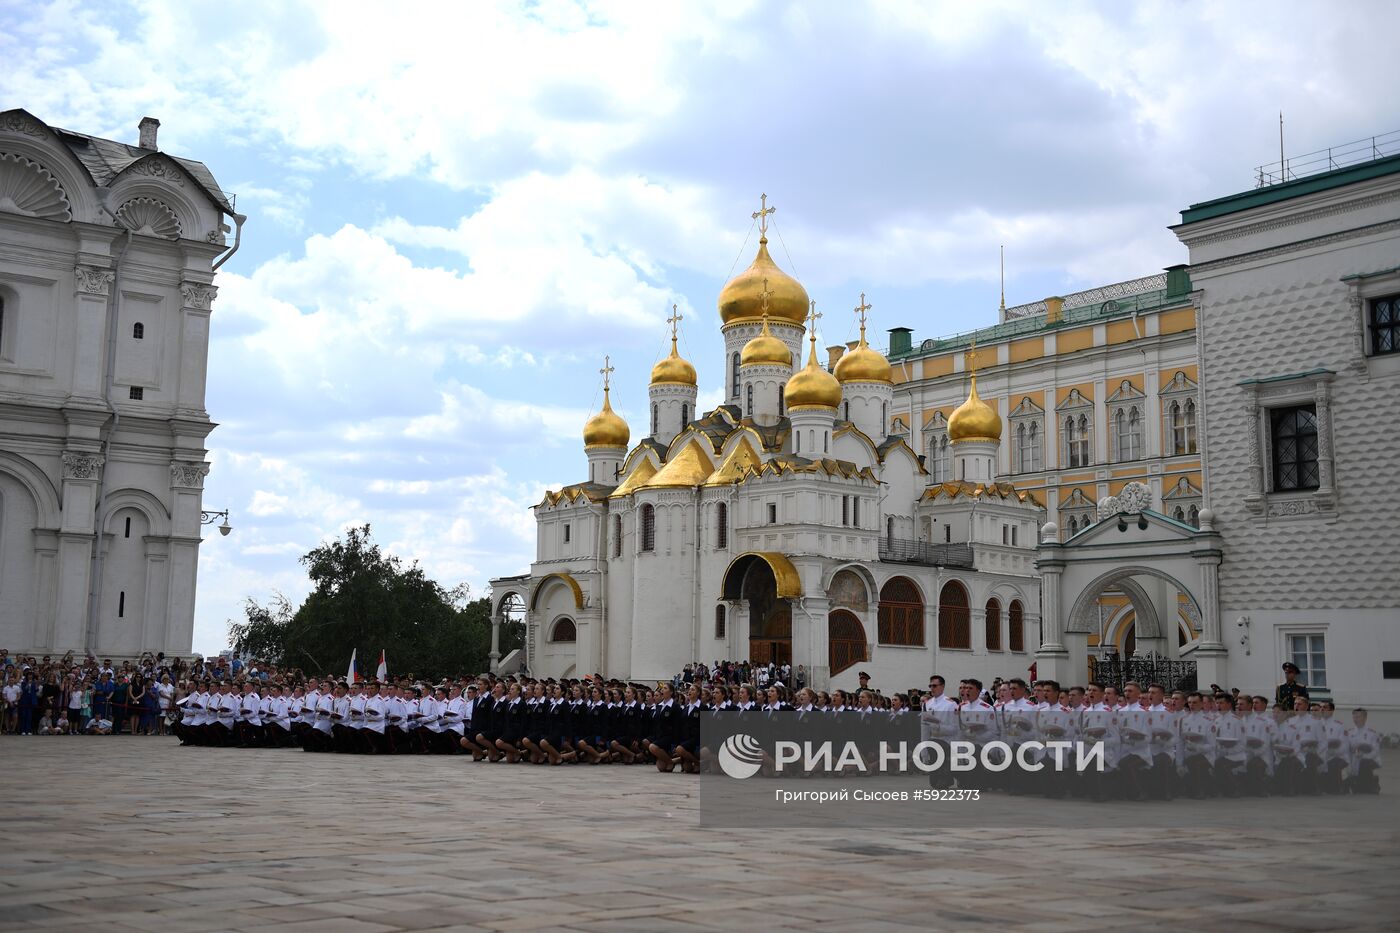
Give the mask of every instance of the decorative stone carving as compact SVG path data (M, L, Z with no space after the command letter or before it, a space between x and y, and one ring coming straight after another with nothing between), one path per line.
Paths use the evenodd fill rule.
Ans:
M104 459L101 455L75 451L65 451L62 455L63 479L82 480L97 480L100 474Z
M0 132L17 133L37 137L43 137L46 133L45 127L36 120L18 110L0 114Z
M129 167L126 172L135 175L143 175L166 181L181 187L185 186L184 172L168 157L161 155L153 155L140 160Z
M115 279L115 272L97 266L75 266L75 274L79 290L88 294L105 296L109 294L110 287Z
M0 153L0 211L28 217L66 222L72 219L69 201L57 179L42 165L18 154Z
M175 212L166 204L154 198L138 197L127 201L117 210L116 215L121 224L137 234L177 240L181 234L181 224Z
M224 232L220 229L216 228L209 231L204 238L206 242L216 245L226 245L226 238Z
M1318 511L1317 503L1312 496L1303 498L1287 499L1279 501L1270 502L1268 513L1270 517L1283 517L1300 516L1314 513Z
M205 463L186 463L177 461L172 463L170 467L171 484L172 488L181 488L202 489L205 477L209 471L209 465Z
M1099 521L1120 514L1139 514L1151 505L1152 495L1150 488L1145 484L1138 482L1128 482L1118 496L1107 496L1099 499L1097 516Z
M210 310L213 301L217 294L217 286L193 282L182 282L181 291L185 308L200 310Z

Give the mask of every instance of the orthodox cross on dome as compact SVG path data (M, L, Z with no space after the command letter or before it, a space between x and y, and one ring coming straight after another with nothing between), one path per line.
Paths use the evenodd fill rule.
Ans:
M977 363L980 356L974 339L971 344L970 350L966 353L966 361L970 374L975 376L977 369Z
M816 340L816 323L823 315L815 310L815 300L809 301L809 313L807 319L809 330L809 336L814 348Z
M604 375L604 390L606 394L609 390L610 386L610 376L616 369L610 365L610 356L605 356L605 366L599 372Z
M768 207L766 204L766 192L761 195L761 207L758 212L754 212L751 216L755 219L759 221L761 238L766 239L767 226L767 216L775 213L776 207Z
M769 289L768 279L764 277L763 284L763 289L760 294L761 308L765 321L768 316L769 307L769 303L772 293Z
M678 305L673 303L671 316L667 318L667 322L671 325L673 343L677 338L677 325L683 319L683 315L678 310Z
M873 309L873 305L868 303L864 292L860 294L861 304L854 309L859 318L860 333L861 341L865 342L866 326L866 312Z

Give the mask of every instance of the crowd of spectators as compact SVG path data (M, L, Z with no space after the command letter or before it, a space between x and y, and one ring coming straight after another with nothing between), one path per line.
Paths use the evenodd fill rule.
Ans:
M284 673L271 666L246 663L235 657L224 657L183 659L146 651L136 659L113 662L112 658L80 657L73 652L58 656L11 655L8 649L0 648L0 733L23 735L111 734L169 735L178 702L193 681L236 679L276 680L290 683L301 678L300 671Z

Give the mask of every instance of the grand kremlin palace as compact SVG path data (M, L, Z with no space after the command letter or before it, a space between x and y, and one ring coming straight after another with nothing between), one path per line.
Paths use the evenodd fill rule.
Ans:
M710 412L697 411L697 367L673 349L650 372L648 424L630 426L611 407L609 390L581 433L587 478L549 493L535 508L539 545L529 573L491 581L497 619L524 617L527 645L501 665L526 664L536 674L668 679L690 661L745 658L804 664L814 687L854 687L858 667L886 690L923 685L933 670L952 676L1049 676L1081 683L1107 663L1149 655L1209 683L1271 688L1283 660L1295 660L1317 692L1391 713L1400 709L1400 572L1400 504L1376 479L1400 451L1400 156L1379 157L1191 206L1174 229L1192 260L1147 277L1000 310L998 324L951 337L923 339L899 319L880 322L890 336L884 353L869 345L872 301L859 300L860 340L818 352L806 290L772 260L764 234L753 262L718 295L725 402Z

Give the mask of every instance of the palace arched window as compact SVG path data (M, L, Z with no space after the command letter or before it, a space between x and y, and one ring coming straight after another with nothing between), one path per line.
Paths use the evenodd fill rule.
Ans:
M1009 649L1014 652L1023 652L1025 648L1024 621L1024 612L1023 605L1020 600L1013 600L1009 606L1008 612L1009 634Z
M1115 413L1115 461L1128 461L1140 459L1142 455L1142 426L1140 409L1136 405L1125 408L1119 408Z
M554 625L549 638L550 643L572 643L577 641L576 625L573 620L566 617L558 620Z
M1089 423L1086 415L1069 415L1065 420L1066 465L1071 468L1084 467L1090 465L1089 443Z
M878 639L880 644L911 646L921 646L925 644L923 617L923 602L921 594L913 582L904 577L895 577L885 583L880 592L877 614Z
M655 551L655 520L654 507L650 504L644 504L641 509L640 522L641 526L640 533L642 551Z
M986 646L989 651L1002 651L1001 610L1000 603L994 598L987 601L985 609L985 628Z
M938 614L939 648L967 649L971 648L970 600L966 589L959 581L950 581L942 587L939 599Z

